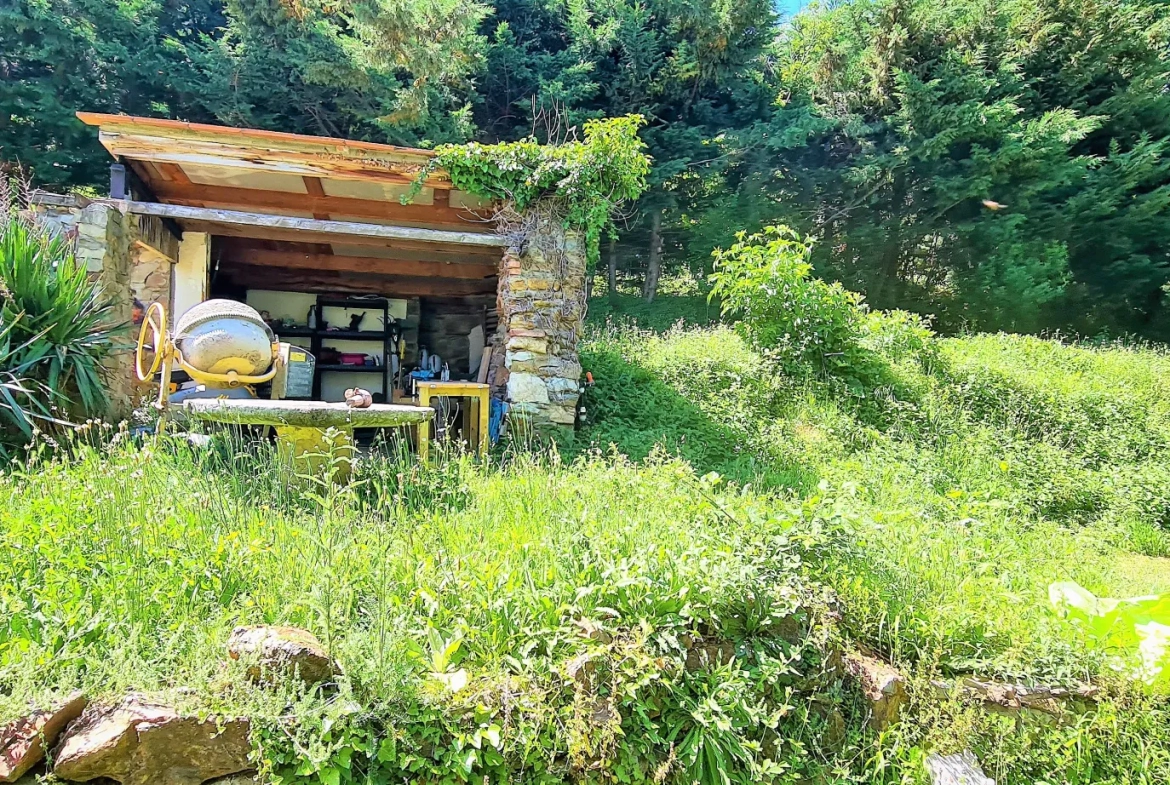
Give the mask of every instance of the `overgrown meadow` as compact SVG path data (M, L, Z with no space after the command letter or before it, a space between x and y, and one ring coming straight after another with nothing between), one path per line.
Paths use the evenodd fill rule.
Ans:
M925 750L971 747L1000 782L1163 782L1170 768L1166 702L1116 674L1046 603L1049 582L1072 579L1106 597L1170 590L1165 523L1170 358L1152 349L1120 345L1085 347L1007 335L949 339L902 351L883 333L871 345L887 361L889 386L860 395L832 377L798 379L778 372L729 328L690 328L659 334L602 326L584 352L598 383L589 395L594 425L571 447L536 454L513 449L484 467L457 455L426 471L389 449L364 459L353 486L324 486L291 476L263 446L222 434L208 450L172 440L135 442L127 434L81 437L67 455L43 450L3 477L0 658L3 714L14 715L30 700L81 688L101 697L142 689L203 710L254 715L265 774L290 782L489 781L904 782L921 778ZM317 633L345 671L330 689L309 695L250 687L223 650L233 625L265 622L298 624ZM928 680L972 673L1046 685L1096 679L1106 690L1098 710L1064 725L1025 725L934 694ZM885 654L911 675L911 714L880 736L866 729L864 708L835 665L835 652L860 644Z
M454 450L425 467L391 439L363 455L348 485L299 475L256 435L216 430L209 440L141 436L99 423L37 435L0 476L0 721L76 689L101 702L138 690L202 713L251 716L259 776L277 783L498 782L696 783L921 782L926 754L969 749L1003 783L1162 783L1170 779L1170 713L1157 626L1136 614L1056 613L1048 589L1059 582L1112 599L1170 593L1170 356L1156 347L997 335L940 339L910 314L867 311L854 293L809 277L807 242L780 227L720 252L714 284L736 326L677 326L662 334L597 313L581 358L598 383L587 392L589 427L551 447L513 439L482 464ZM233 627L251 623L293 624L316 633L340 666L340 676L320 688L253 685L224 647ZM945 686L968 676L1039 686L1095 686L1095 708L1046 721L991 713ZM877 730L841 656L856 648L882 656L908 676L909 702L899 723ZM1139 642L1148 668L1132 667Z

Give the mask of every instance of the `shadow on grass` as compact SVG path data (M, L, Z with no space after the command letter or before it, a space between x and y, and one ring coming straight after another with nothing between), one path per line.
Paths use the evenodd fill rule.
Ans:
M604 450L612 446L634 460L644 460L658 447L687 460L699 473L716 472L730 480L768 489L786 489L805 494L816 489L819 476L814 468L776 455L759 454L752 446L752 435L716 421L648 370L628 361L615 349L598 348L583 354L583 362L596 378L596 385L588 391L585 403L590 425L580 433L572 449L576 452L596 448Z

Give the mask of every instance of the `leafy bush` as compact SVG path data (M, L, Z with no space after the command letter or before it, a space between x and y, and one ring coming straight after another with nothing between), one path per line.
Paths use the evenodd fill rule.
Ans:
M1050 601L1057 611L1081 630L1087 642L1107 655L1113 668L1148 685L1165 690L1170 688L1170 595L1162 596L1154 595L1119 600L1098 597L1074 582L1053 583L1049 589Z
M822 369L840 375L852 375L857 370L864 313L861 296L840 286L810 277L812 238L802 239L798 233L785 226L768 226L762 234L738 235L739 241L727 250L718 249L714 252L713 295L721 298L723 313L741 318L740 328L752 344L781 363L786 370Z
M26 376L29 364L18 359L21 347L13 347L12 336L16 321L0 325L0 458L11 458L10 449L17 438L25 440L32 438L38 420L44 420L49 416L43 401L43 389Z
M64 416L101 414L105 401L100 362L113 344L113 329L110 323L111 305L75 257L70 240L22 215L10 205L0 205L0 322L5 326L0 367L11 383L21 377L37 385L36 391L24 384L22 409L59 410ZM15 397L4 398L9 422L20 426L17 430L28 433L21 421L27 418L17 412Z
M738 317L737 329L756 348L788 374L825 374L846 381L854 392L864 397L866 389L889 383L888 362L912 357L926 359L933 334L921 318L903 311L873 314L864 304L862 295L811 276L810 255L813 241L784 226L769 226L759 235L738 234L739 241L727 250L716 249L711 296L721 298L723 315Z

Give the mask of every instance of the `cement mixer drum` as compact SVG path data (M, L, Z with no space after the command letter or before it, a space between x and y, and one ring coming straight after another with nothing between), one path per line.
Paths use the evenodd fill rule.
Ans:
M272 366L274 334L256 310L245 304L228 299L211 299L193 306L180 317L175 329L175 344L187 364L207 373L222 374L234 372L242 376L253 376L262 374Z

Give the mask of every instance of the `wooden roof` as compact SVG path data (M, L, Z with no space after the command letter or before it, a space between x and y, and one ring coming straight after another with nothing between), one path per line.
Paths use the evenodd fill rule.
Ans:
M223 272L254 285L282 278L307 288L364 291L409 289L415 293L464 294L493 292L502 239L495 235L488 204L454 188L444 172L430 172L409 205L400 201L434 157L432 151L365 142L150 118L78 112L79 119L99 129L99 140L116 159L127 165L148 192L140 196L171 208L154 210L149 203L136 202L133 211L160 215L175 221L184 230L214 234ZM389 227L404 227L415 231L382 231Z
M489 205L471 195L454 189L443 171L431 173L407 206L400 200L434 156L431 151L365 142L149 118L78 112L79 119L99 129L99 140L114 157L126 162L159 202L191 206L237 209L298 216L449 228L457 225L462 231L490 231L481 214Z

